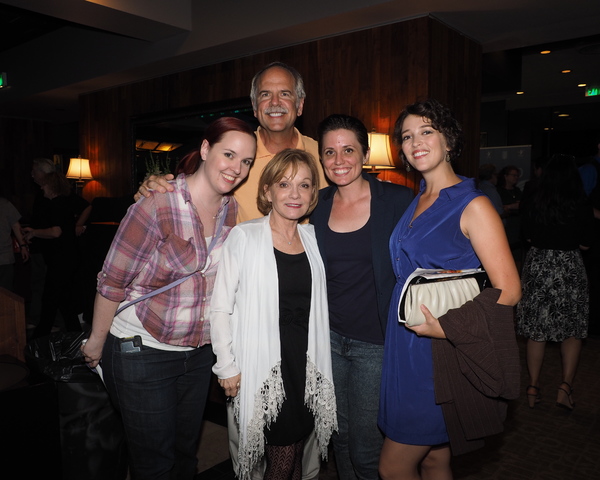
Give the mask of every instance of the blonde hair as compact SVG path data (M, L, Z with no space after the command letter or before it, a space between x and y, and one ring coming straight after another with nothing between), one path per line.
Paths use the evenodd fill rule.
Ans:
M319 187L319 176L316 161L312 155L304 150L294 149L285 149L274 156L265 167L262 171L258 186L257 205L259 210L263 215L267 215L272 209L272 204L268 200L266 196L265 186L269 187L280 181L291 166L293 177L296 173L301 165L306 165L309 169L312 176L313 190L307 216L313 211L317 204Z

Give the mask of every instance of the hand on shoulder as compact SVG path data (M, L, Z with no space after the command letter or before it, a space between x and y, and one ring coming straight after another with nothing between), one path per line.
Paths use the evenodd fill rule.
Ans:
M150 196L150 190L155 191L160 193L164 193L173 191L174 189L173 185L170 184L169 181L174 179L174 175L170 174L162 176L152 175L147 178L140 186L137 192L134 196L134 200L137 201L141 198Z

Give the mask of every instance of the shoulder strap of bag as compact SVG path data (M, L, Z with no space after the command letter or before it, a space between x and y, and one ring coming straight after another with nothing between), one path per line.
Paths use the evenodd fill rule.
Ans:
M131 301L121 307L116 311L115 316L127 308L139 302L164 292L182 283L197 272L197 271L192 272L192 273L180 278L173 282L157 289ZM216 244L221 233L225 218L227 216L228 204L226 204L218 221L216 230L207 249L207 258Z

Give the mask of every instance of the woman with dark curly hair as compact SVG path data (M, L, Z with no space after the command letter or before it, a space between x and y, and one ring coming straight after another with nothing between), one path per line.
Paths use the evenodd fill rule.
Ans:
M379 425L386 437L381 454L379 470L382 479L425 479L448 480L452 478L450 463L451 454L465 453L481 446L483 437L501 431L506 406L502 398L517 398L519 383L518 351L513 326L513 307L520 299L520 283L500 218L487 196L477 189L474 180L458 176L450 163L460 154L463 144L461 127L448 108L434 99L408 105L395 124L394 137L407 167L417 169L423 177L419 193L400 220L390 239L390 248L396 283L392 296L385 343L380 402ZM400 294L407 278L417 268L460 270L480 267L484 267L494 288L488 288L470 302L437 318L433 317L426 305L420 305L426 321L422 325L405 328L398 320Z
M523 298L517 309L518 333L528 338L527 347L527 363L529 375L529 383L526 392L529 405L532 409L540 400L540 374L547 341L561 342L562 377L557 394L556 405L572 411L575 403L572 397L572 387L578 364L583 338L587 337L589 307L588 300L588 282L580 250L587 250L592 243L593 215L591 206L587 204L582 182L573 157L558 154L553 156L544 168L537 191L531 200L523 206L523 236L531 246L526 257L523 273Z

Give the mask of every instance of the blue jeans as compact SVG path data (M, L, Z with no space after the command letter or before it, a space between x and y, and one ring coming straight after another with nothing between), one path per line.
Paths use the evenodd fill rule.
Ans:
M333 377L337 402L338 433L334 433L332 438L338 475L341 480L359 479L364 480L377 480L379 458L384 436L377 425L380 385L383 356L383 346L359 341L344 337L332 331L331 338Z
M131 475L133 479L153 480L158 479L194 479L197 467L197 451L203 414L209 388L213 355L211 344L186 352L163 351L143 346L141 352L129 353L120 351L120 340L109 334L103 350L102 365L107 389L115 406L119 409L123 420L129 453Z

